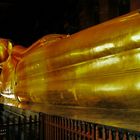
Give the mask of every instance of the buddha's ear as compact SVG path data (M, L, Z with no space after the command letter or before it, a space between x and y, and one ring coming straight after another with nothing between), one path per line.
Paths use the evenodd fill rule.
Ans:
M8 58L12 51L12 43L7 39L1 39L0 37L0 63L1 63L5 62Z
M8 42L7 46L8 44L7 48L8 46L8 52L10 56L12 52L13 45L11 41L8 41Z

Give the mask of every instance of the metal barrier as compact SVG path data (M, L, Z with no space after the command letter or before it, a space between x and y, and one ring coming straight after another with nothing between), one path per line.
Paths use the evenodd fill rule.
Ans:
M41 140L40 131L40 116L39 118L35 115L34 117L30 116L29 118L25 116L25 117L18 116L18 118L14 116L13 117L11 120L10 116L5 119L6 120L1 119L0 124L0 140L31 140L29 139L36 140Z
M76 120L64 117L51 115L41 113L40 112L39 117L35 115L34 116L26 117L27 116L22 117L20 116L11 118L10 115L5 119L0 119L0 140L51 140L140 140L140 132L134 131L127 129L125 129L114 127L99 124L78 120Z
M92 123L78 120L75 120L67 118L55 116L48 115L44 115L44 126L45 140L140 140L140 132L133 131L114 127L97 124Z

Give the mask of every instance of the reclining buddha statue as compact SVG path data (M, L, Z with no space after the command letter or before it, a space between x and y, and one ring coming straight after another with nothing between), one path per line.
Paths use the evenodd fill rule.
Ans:
M93 26L71 35L65 35L53 34L44 36L27 48L25 48L19 45L13 45L9 40L3 39L0 40L0 47L1 77L1 95L7 98L13 98L21 102L43 103L47 104L60 105L99 107L131 108L140 108L140 49L140 14L138 10L119 17L118 17L95 26Z

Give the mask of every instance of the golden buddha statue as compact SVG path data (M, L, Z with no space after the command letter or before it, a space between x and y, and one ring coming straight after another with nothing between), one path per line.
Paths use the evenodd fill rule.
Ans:
M97 107L133 108L139 108L140 106L140 55L140 15L139 11L135 11L128 14L86 29L71 35L60 35L54 34L45 36L34 43L26 49L21 46L14 46L8 50L6 46L2 47L0 55L0 60L2 64L2 71L1 75L2 79L2 95L6 95L12 95L21 102L30 102L51 104L60 105L67 105ZM6 91L10 92L7 94Z

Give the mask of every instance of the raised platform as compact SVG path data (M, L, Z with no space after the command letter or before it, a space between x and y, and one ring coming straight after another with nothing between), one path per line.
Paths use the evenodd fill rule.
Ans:
M70 118L72 119L81 120L94 123L110 126L115 127L127 129L134 131L140 131L140 108L139 110L133 109L119 109L101 108L93 108L70 106L58 106L43 104L32 104L18 103L20 102L4 99L3 98L0 102L1 103L6 105L15 107L29 110L37 112L40 112L48 114L53 115Z

